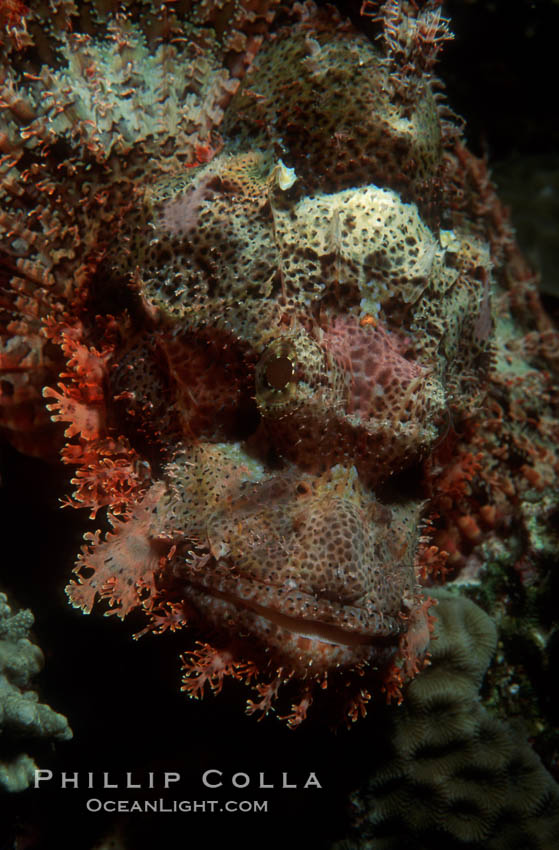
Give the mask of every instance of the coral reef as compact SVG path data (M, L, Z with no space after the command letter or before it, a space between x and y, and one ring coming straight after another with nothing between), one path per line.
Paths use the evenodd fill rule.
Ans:
M337 844L336 850L408 848L415 850L440 847L497 849L514 848L549 850L559 842L559 789L519 731L491 715L480 701L479 688L497 642L496 628L489 616L468 599L437 591L437 619L431 647L431 666L408 686L404 704L394 711L390 758L373 773L366 786L352 796L354 836Z
M37 766L29 755L19 752L23 742L32 739L67 740L72 737L72 732L65 717L39 701L38 694L32 689L32 681L42 668L44 663L43 653L28 637L34 621L33 614L28 610L21 610L14 614L8 604L6 595L0 592L0 715L1 751L0 760L0 789L7 791L20 791L26 789L32 781Z
M2 279L0 417L4 434L19 449L47 457L62 444L61 459L75 470L67 506L87 509L102 527L89 531L66 592L72 604L88 614L100 601L108 615L145 614L141 635L194 626L203 640L183 655L183 689L192 697L220 690L227 675L254 687L249 713L277 710L292 727L301 723L317 694L351 721L363 714L373 691L401 700L402 685L422 668L433 622L427 586L481 564L481 547L498 549L520 519L529 525L527 502L544 505L543 533L549 534L559 467L556 386L559 337L540 306L534 279L517 250L505 212L496 197L484 162L469 154L433 71L439 51L451 33L438 3L366 2L361 10L379 35L374 44L333 10L299 2L277 10L274 2L207 4L119 7L111 12L102 4L58 1L53 14L14 5L5 24L1 92ZM529 545L517 553L539 575L546 568L541 550Z

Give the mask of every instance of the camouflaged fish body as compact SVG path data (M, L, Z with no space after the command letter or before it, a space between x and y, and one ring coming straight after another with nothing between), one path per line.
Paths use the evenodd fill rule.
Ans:
M28 328L43 323L36 341L40 370L26 366L25 383L13 384L25 403L33 403L59 358L60 383L43 391L54 419L68 423L63 459L77 467L73 505L108 509L110 531L89 535L67 591L72 604L88 612L100 597L121 617L137 607L147 612L147 631L177 630L192 621L210 640L184 658L186 692L200 696L206 683L218 691L225 675L248 679L261 698L248 709L268 711L284 683L295 700L287 720L294 726L305 717L315 685L338 687L346 713L354 720L370 696L359 681L366 669L391 696L421 666L432 624L419 588L418 548L428 492L422 466L455 418L475 400L490 360L492 263L484 229L459 208L458 134L444 116L430 71L429 45L419 50L419 21L443 39L446 25L429 4L415 17L400 7L400 54L390 42L383 52L334 14L306 3L287 10L275 28L266 3L255 18L243 3L229 24L200 4L196 25L183 21L179 13L101 16L97 27L81 17L83 32L63 33L58 67L41 64L16 75L19 86L26 77L34 114L23 119L34 159L26 176L18 153L9 165L20 197L32 196L31 175L52 176L54 201L41 194L40 213L25 234L13 212L8 254L37 255L18 264L23 284L11 283ZM47 84L56 109L39 112L40 90ZM384 8L386 32L396 4ZM15 414L4 427L17 431ZM54 220L51 237L41 230Z

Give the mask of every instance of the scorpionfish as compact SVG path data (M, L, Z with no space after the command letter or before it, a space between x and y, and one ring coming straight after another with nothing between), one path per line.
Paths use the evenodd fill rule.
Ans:
M248 713L275 711L292 727L301 723L314 700L323 700L351 721L363 714L373 691L400 700L402 685L425 664L434 615L424 590L448 555L432 538L441 445L480 404L495 357L492 296L503 261L487 219L496 203L475 159L467 152L433 70L439 49L450 33L437 1L363 4L378 38L373 42L330 7L251 0L233 3L111 4L57 0L54 14L24 9L3 25L6 60L1 71L2 383L2 431L20 450L47 457L61 447L62 460L75 470L67 505L101 515L104 528L88 532L66 592L72 605L88 614L95 605L123 619L135 609L144 613L145 627L135 636L181 630L201 639L183 654L183 690L191 696L220 691L227 676L245 681L253 690Z

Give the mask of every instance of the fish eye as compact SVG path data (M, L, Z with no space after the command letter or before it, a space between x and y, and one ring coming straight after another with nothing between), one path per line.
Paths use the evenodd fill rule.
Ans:
M271 389L278 390L284 390L288 384L293 380L295 371L293 363L287 355L283 354L269 361L266 365L265 370L265 378L268 385Z
M255 368L255 397L258 409L262 416L272 418L282 418L292 414L310 404L316 404L318 398L323 399L324 388L328 386L328 382L332 371L325 354L318 341L303 328L293 332L285 333L272 340L262 352Z
M264 351L256 368L255 378L256 382L256 400L260 412L266 416L273 416L282 415L289 410L293 410L300 402L298 389L299 379L299 359L297 355L296 346L292 338L284 336L271 342Z

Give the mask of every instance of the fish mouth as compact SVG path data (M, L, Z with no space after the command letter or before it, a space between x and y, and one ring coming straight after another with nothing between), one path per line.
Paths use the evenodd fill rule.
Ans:
M211 611L212 603L220 602L238 613L252 614L283 631L298 637L342 647L367 647L381 643L392 644L404 629L404 625L400 619L390 615L374 614L368 616L368 628L357 626L359 609L319 600L318 607L323 609L324 618L287 614L275 605L266 605L228 590L209 587L201 583L189 582L189 590L193 592L195 604L207 613ZM344 612L347 620L348 614L353 614L354 623L345 627L329 620L344 618ZM297 597L307 597L302 603L301 608L305 603L317 606L317 597L298 592Z

